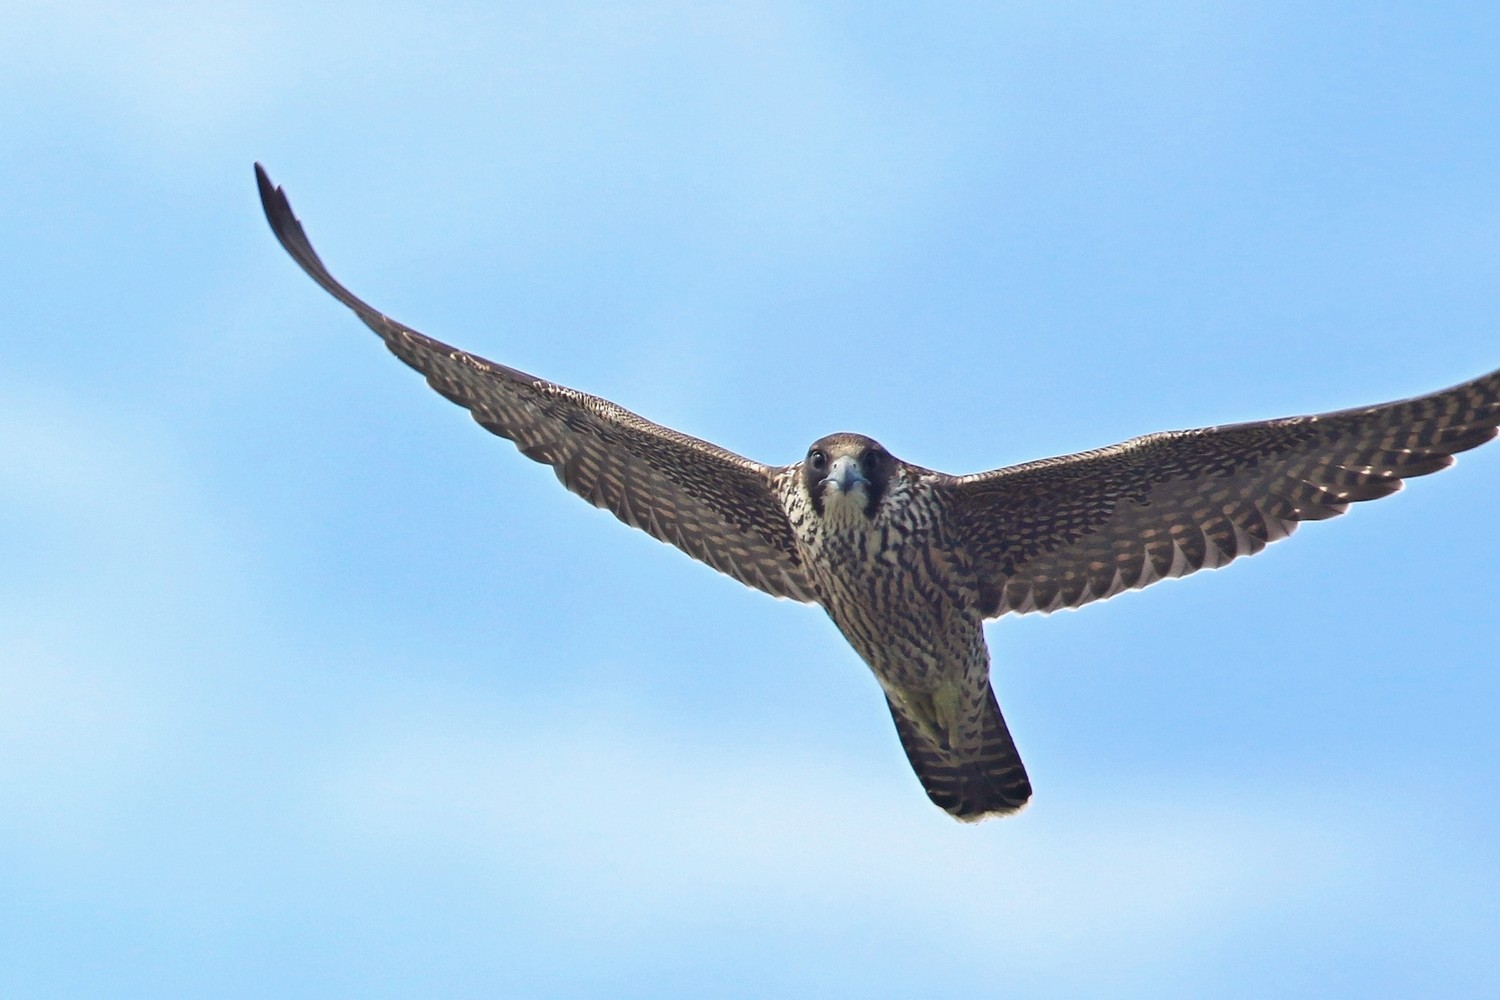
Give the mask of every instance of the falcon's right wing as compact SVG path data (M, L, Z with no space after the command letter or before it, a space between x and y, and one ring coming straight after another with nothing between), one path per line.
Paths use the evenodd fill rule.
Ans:
M1222 565L1290 534L1300 521L1325 519L1343 513L1349 503L1383 497L1401 489L1403 478L1429 474L1451 465L1453 455L1495 438L1500 420L1500 370L1447 390L1403 401L1324 414L1146 436L1106 448L948 480L947 486L959 533L978 570L981 610L986 616L1074 607L1164 579Z
M376 311L333 278L312 248L285 195L256 164L256 175L265 214L278 240L304 271L375 331L397 357L422 374L436 391L467 409L483 428L513 441L524 455L550 466L568 490L710 566L770 595L812 602L816 596L803 568L773 483L777 470L649 421L613 403L475 356L426 336Z

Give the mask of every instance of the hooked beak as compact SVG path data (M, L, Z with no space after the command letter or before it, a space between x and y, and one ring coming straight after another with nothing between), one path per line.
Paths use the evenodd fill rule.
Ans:
M870 484L861 471L858 461L850 456L842 456L833 460L829 468L827 476L820 482L820 486L826 487L832 485L842 494L847 494L860 485L868 488Z

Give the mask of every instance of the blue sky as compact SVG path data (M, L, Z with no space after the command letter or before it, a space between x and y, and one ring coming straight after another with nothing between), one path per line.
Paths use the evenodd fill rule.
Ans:
M874 682L821 613L757 595L589 508L427 389L285 259L260 218L250 163L265 161L336 274L377 305L423 330L771 463L792 461L825 432L859 429L915 462L960 473L1103 445L1140 433L1346 407L1439 389L1500 365L1499 12L1473 4L766 4L58 4L21 1L0 33L0 256L7 334L0 350L0 993L26 997L631 996L1492 996L1500 930L1500 704L1496 447L1244 562L1083 610L991 625L997 685L1038 792L1020 818L964 828L929 805L906 766Z

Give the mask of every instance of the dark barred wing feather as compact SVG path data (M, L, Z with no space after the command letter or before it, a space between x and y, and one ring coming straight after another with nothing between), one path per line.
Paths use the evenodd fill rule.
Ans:
M793 537L773 487L776 470L649 421L609 401L573 390L467 353L426 336L378 312L334 280L313 249L284 194L257 163L256 174L265 214L278 240L304 271L375 331L398 358L425 376L429 384L446 398L468 409L482 427L513 442L524 455L550 466L568 490L743 583L776 596L811 602L816 596L800 564Z
M1394 403L1325 414L1145 436L1111 447L960 478L949 483L958 528L979 573L980 603L985 616L1072 608L1163 579L1225 564L1290 534L1301 521L1325 519L1343 513L1350 503L1384 497L1400 489L1404 478L1429 474L1452 464L1452 455L1491 440L1500 421L1500 375L1498 371L1444 391Z

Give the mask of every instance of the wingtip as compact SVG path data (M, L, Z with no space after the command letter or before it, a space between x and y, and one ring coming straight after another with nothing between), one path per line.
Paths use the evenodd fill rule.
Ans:
M269 198L275 195L276 189L263 165L258 160L254 164L254 171L258 189L263 205L267 203Z
M283 188L273 182L262 164L256 161L254 168L259 195L265 217L276 239L300 266L337 297L344 299L348 295L327 272L307 237Z
M283 188L274 183L261 163L254 162L254 172L264 214L275 238L301 269L326 291L355 312L369 325L384 337L383 326L391 321L352 293L332 276L314 249L294 211Z
M273 231L280 238L285 230L286 220L296 221L283 188L274 184L263 165L258 161L253 164L258 191L264 214Z

